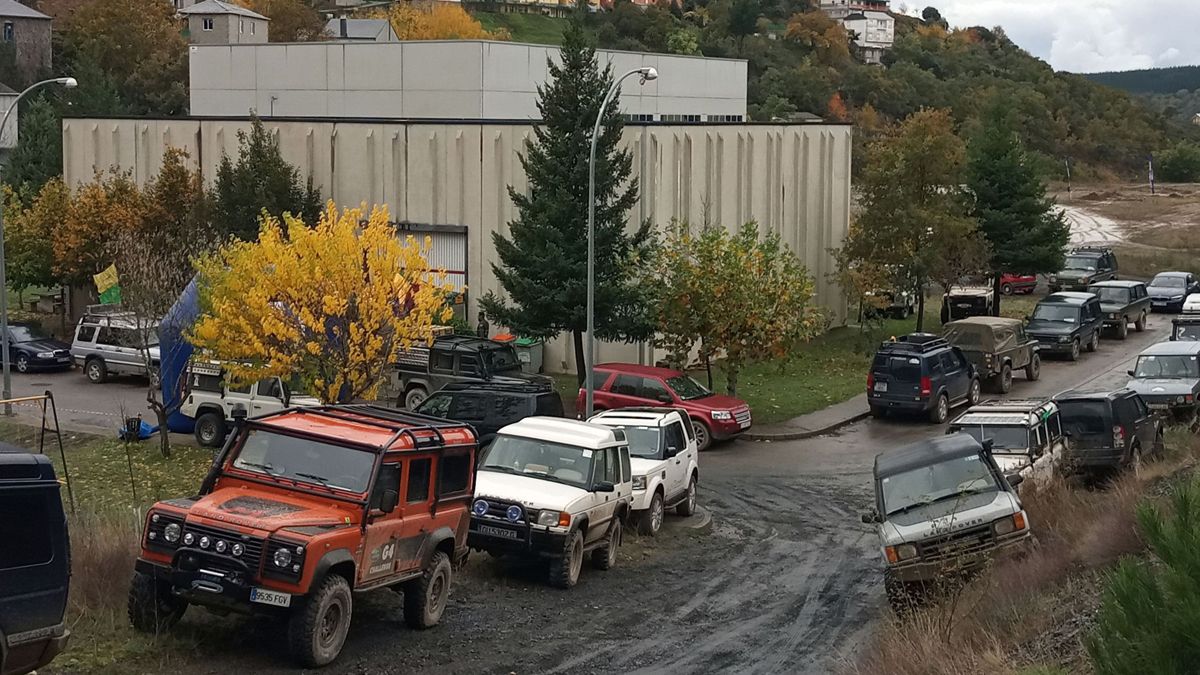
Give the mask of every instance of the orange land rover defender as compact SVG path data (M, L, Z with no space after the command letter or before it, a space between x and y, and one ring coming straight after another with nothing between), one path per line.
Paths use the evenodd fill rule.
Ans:
M190 603L216 610L286 617L288 648L305 667L328 664L338 656L346 638L352 614L352 592L388 586L403 593L405 622L416 629L437 625L446 606L453 570L465 559L475 472L476 435L468 425L370 405L346 405L283 410L247 421L243 413L195 497L160 501L148 512L127 606L132 625L150 633L176 624Z

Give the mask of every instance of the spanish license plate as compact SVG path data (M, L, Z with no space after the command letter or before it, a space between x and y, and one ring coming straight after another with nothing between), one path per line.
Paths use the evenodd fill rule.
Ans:
M502 528L492 527L484 525L480 525L479 530L482 534L510 539L518 539L518 533L514 530Z
M888 386L886 382L876 382L874 385L874 392L886 393L888 390Z
M288 593L278 592L260 588L252 588L250 595L251 602L279 607L290 607L292 596Z
M1151 304L1155 307L1157 307L1166 306L1168 303L1164 301L1155 301Z
M740 422L739 425L741 429L745 429L750 427L751 426L751 422L750 418Z
M1163 411L1168 410L1168 405L1164 403L1152 403L1147 406L1152 410Z

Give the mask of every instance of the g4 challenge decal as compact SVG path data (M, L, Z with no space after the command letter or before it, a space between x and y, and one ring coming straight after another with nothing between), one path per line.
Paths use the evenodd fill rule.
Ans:
M387 573L394 567L397 545L397 541L393 538L386 543L374 549L370 553L369 560L368 575L372 576Z

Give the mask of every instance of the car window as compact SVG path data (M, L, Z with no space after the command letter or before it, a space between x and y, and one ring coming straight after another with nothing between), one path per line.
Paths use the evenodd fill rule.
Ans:
M472 421L483 420L486 416L486 400L483 395L461 392L455 396L451 405L450 416L453 420Z
M1129 424L1141 417L1140 410L1134 397L1130 396L1117 399L1114 403L1114 406L1118 424L1124 425Z
M1065 401L1060 404L1062 428L1066 431L1077 436L1102 434L1111 429L1109 408L1106 401Z
M1138 358L1134 372L1134 377L1138 378L1161 379L1193 379L1200 378L1200 363L1195 355L1145 355Z
M416 412L423 414L441 418L447 418L450 412L450 408L453 396L446 393L436 393L418 406Z
M513 395L496 394L492 398L492 412L495 419L508 421L509 420L514 421L524 416L525 410L525 398Z
M408 478L406 494L406 502L411 503L428 501L430 480L431 458L420 458L408 461Z
M593 469L592 484L606 480L609 472L608 466L609 456L607 452L602 450L594 452Z
M928 369L932 377L940 376L944 371L941 358L935 355L928 360Z
M996 490L998 486L992 473L980 455L969 455L914 469L880 479L885 513L889 515L919 506L952 499L960 499L969 494Z
M708 397L713 396L713 393L688 375L674 376L676 377L667 378L666 383L671 390L682 400L688 401L693 400L697 400Z
M593 370L591 380L592 386L594 390L601 390L607 382L612 374L611 371Z
M616 447L610 447L604 452L607 456L605 480L615 485L621 482L620 478L621 474L620 458Z
M1106 302L1116 304L1127 304L1130 300L1130 289L1117 287L1093 286L1088 290L1098 296L1101 302Z
M369 505L371 510L378 510L382 501L383 492L388 489L396 490L399 494L402 469L401 463L397 462L384 463L380 466L374 490L372 491L371 500Z
M91 342L95 341L98 328L97 326L87 325L82 325L78 327L75 340L83 342Z
M113 330L109 328L100 328L98 336L95 340L97 344L109 346L119 346L119 341Z
M665 434L666 447L673 448L680 452L685 450L687 446L687 441L683 425L677 422L673 422L666 427Z
M1052 303L1037 305L1032 316L1033 320L1047 321L1069 323L1076 323L1078 320L1078 311L1075 307L1068 305Z
M1047 440L1046 431L1043 426L1039 425L1034 430L1035 448L1039 449L1045 447Z
M940 355L939 359L945 372L952 372L959 369L960 365L952 352L944 352Z
M477 375L482 374L479 358L475 355L460 355L459 360L459 368L462 373Z
M19 542L19 545L0 546L0 570L48 563L53 556L51 517L53 513L48 490L19 490L0 493L0 513L5 514L0 520L0 536L4 542ZM62 525L60 520L59 525L60 533Z
M632 396L638 396L641 385L641 378L635 375L623 374L619 374L615 379L611 387L612 393L621 395Z
M453 370L453 354L446 352L433 352L431 356L430 365L431 370L449 372Z
M625 483L630 481L632 477L631 470L630 453L627 447L621 447L618 451L621 467L621 482Z
M469 489L472 468L470 453L461 452L456 454L442 456L439 465L439 497L444 498L462 493Z
M249 395L252 387L254 383L247 383L245 384L240 384L236 386L230 385L229 388L229 392L232 393L244 395Z
M1062 437L1061 416L1058 412L1054 412L1047 421L1046 425L1049 435L1049 440L1057 440Z
M663 383L656 378L650 377L643 377L641 380L640 397L657 401L666 398L673 399Z
M282 400L283 396L282 388L278 378L271 377L259 381L257 384L256 397L262 397L273 398Z
M1150 415L1149 410L1144 400L1140 396L1136 396L1134 399L1139 417L1146 417Z
M891 356L884 354L876 354L872 368L876 372L887 373L895 380L905 382L918 382L922 375L921 360L915 357Z

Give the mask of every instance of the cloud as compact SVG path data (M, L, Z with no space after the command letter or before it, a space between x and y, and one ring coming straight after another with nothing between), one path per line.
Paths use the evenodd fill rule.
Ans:
M951 24L957 26L1001 26L1014 42L1059 70L1089 72L1200 64L1200 40L1195 40L1195 26L1200 25L1200 2L1190 0L930 0Z

